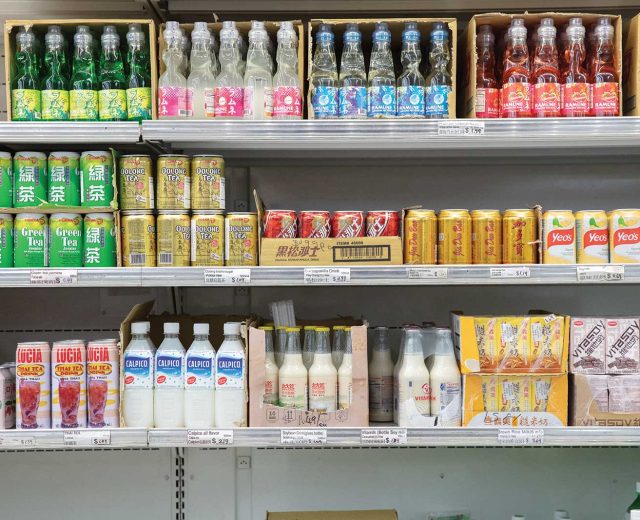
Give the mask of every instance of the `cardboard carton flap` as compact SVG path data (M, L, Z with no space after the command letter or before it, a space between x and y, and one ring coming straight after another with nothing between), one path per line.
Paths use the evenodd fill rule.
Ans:
M397 520L397 512L394 510L356 510L352 511L318 511L296 512L267 512L267 520Z

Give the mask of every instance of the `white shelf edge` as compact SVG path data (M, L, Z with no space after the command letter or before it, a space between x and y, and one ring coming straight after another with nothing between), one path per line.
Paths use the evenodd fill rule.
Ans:
M61 143L75 144L84 143L88 145L93 143L100 144L110 144L115 145L120 144L139 143L141 134L141 125L137 122L70 122L0 122L0 142L7 144L56 144Z

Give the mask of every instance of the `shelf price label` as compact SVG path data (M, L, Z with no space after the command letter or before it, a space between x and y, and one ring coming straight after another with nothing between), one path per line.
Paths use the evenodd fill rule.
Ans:
M361 445L375 445L392 446L407 445L407 430L404 428L365 428L361 430Z
M340 267L334 268L325 268L304 268L304 284L337 284L350 282L350 268Z
M57 286L70 286L77 285L78 270L74 269L63 269L59 270L45 269L32 269L30 272L30 285Z
M497 441L499 445L510 446L542 446L544 443L544 429L524 428L515 428L513 429L500 429L498 432L498 436Z
M251 283L251 269L245 268L218 268L216 269L205 269L204 274L204 281L205 285L245 285Z
M408 267L407 270L407 277L410 279L448 279L448 268L438 267Z
M516 278L530 278L530 268L525 266L506 267L490 268L490 278L493 279Z
M485 134L485 123L482 121L438 121L438 136L480 136Z
M578 282L607 282L624 281L625 269L624 265L604 265L600 266L577 266L577 278Z
M327 442L327 429L281 429L281 444L291 446L316 446L325 445Z
M77 446L87 447L98 446L111 446L111 432L108 430L97 430L90 429L86 430L68 430L63 432L63 445L72 447Z
M207 446L231 446L234 442L234 434L233 430L201 430L189 429L187 432L187 446L196 446L200 447Z
M5 436L0 436L0 448L4 447L9 448L33 448L37 447L36 438L33 436L15 435L9 435Z

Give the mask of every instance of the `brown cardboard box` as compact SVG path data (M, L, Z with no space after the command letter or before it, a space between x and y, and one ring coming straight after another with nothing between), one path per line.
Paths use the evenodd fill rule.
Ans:
M77 25L89 25L94 32L94 36L99 37L105 25L116 25L120 38L120 51L125 56L127 51L126 35L129 23L135 23L140 24L149 45L150 73L151 79L152 113L153 120L157 118L157 103L156 98L158 74L157 69L157 64L155 23L149 19L41 19L39 20L6 20L5 25L4 41L5 55L5 73L7 104L7 115L9 122L11 118L11 76L13 69L13 59L15 51L15 34L20 26L31 27L44 46L44 37L50 25L60 25L72 52L73 48L73 38Z
M601 407L598 402L601 398L594 390L593 385L589 383L589 378L594 377L608 377L623 378L629 376L593 376L582 374L571 374L571 393L570 424L573 426L596 426L607 427L630 426L636 427L640 426L640 411L635 413L614 413L601 411Z
M266 519L269 520L397 520L398 516L396 510L355 510L353 511L317 511L295 512L267 512Z
M640 115L640 53L640 14L630 20L626 35L624 50L623 65L623 87L624 91L623 112L625 116L636 116Z

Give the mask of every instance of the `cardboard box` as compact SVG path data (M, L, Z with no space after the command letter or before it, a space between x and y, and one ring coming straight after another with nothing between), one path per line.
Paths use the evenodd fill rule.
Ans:
M513 18L524 18L528 31L532 31L542 18L552 17L559 32L559 28L568 22L570 18L579 17L583 19L583 23L587 29L601 17L610 18L615 30L614 38L615 50L614 60L620 86L622 85L622 18L618 15L587 13L557 13L553 12L539 13L526 13L520 14L491 13L474 15L469 22L464 38L465 46L464 54L466 58L462 84L462 110L465 118L476 118L476 75L477 55L476 44L477 28L481 25L488 24L493 27L497 42L501 32L508 28ZM619 91L621 114L623 103L622 87Z
M607 318L605 322L606 330L606 370L607 374L633 374L639 372L640 364L640 323L638 318Z
M372 44L372 35L377 22L387 22L392 36L391 45L396 73L396 77L403 71L400 62L401 40L405 22L417 22L421 37L421 48L428 50L422 54L422 65L428 62L429 36L433 22L444 22L448 27L450 32L451 58L450 69L452 81L452 87L448 97L449 119L454 119L456 114L457 48L457 20L453 18L387 18L379 19L363 18L353 19L312 19L308 24L308 45L307 68L308 79L310 80L313 60L313 53L315 49L313 37L319 25L323 23L332 25L335 38L335 50L339 68L342 51L343 34L347 24L357 23L362 34L362 43L365 65L368 71ZM309 93L307 97L308 118L313 119L313 110Z
M572 373L589 374L606 374L606 369L605 363L606 339L605 319L593 317L572 317L570 323L570 359L569 368Z
M40 19L38 20L6 20L5 25L4 41L5 57L5 72L7 107L7 115L9 122L11 118L11 86L12 72L14 71L13 60L15 52L15 34L20 27L25 26L31 28L44 46L44 37L50 25L59 25L72 52L73 50L73 36L78 25L87 25L92 28L95 37L99 37L105 25L116 25L120 38L120 48L123 59L127 52L126 34L128 30L128 24L133 23L140 24L149 45L150 74L151 78L152 114L153 119L157 119L157 103L156 99L158 74L157 69L158 58L156 52L156 32L154 20L148 19Z
M353 511L317 511L295 512L267 512L266 517L267 520L397 520L398 516L396 510L355 510Z
M624 47L623 70L623 112L625 116L636 116L640 115L640 14L630 20L626 33L626 38Z
M367 325L355 320L336 319L319 322L303 323L317 325L340 324L351 325L353 370L352 377L352 404L350 408L328 413L324 413L284 408L264 403L265 373L265 331L251 326L248 333L249 339L249 423L251 427L281 427L290 428L313 427L367 427L369 422L367 335Z
M640 426L640 383L638 375L598 376L574 373L571 377L571 406L570 425L575 426L598 426L607 427L630 426L636 427ZM601 378L607 378L608 396L608 406L606 410L602 410L603 391ZM611 397L612 389L614 394L613 409L620 409L634 410L626 413L622 412L611 412L612 401ZM627 389L624 382L625 378L633 378L632 384ZM628 394L633 394L630 399ZM632 388L632 393L628 390Z

